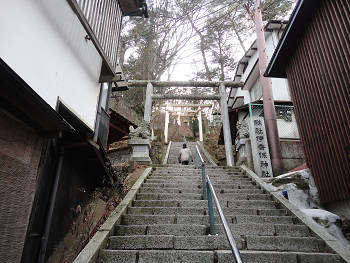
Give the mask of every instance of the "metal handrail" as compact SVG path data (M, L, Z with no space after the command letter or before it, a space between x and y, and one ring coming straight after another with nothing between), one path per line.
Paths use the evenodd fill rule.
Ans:
M212 198L213 198L220 217L222 223L224 227L225 233L230 245L232 253L234 257L236 263L243 263L238 249L236 243L234 239L228 223L222 209L216 194L214 188L208 175L205 175L205 164L197 146L196 147L196 167L198 170L198 162L200 158L201 163L202 173L202 177L203 199L208 201L208 205L210 229L210 234L215 235L216 233L215 229L213 205Z
M198 153L198 157L199 157L202 164L204 164L204 160L201 155L197 145L196 146L196 158ZM198 167L197 168L198 164L198 162L196 167L197 169Z
M213 197L222 223L224 227L225 233L230 245L231 249L232 252L235 258L236 263L241 263L243 262L241 258L240 254L235 241L234 239L228 223L222 209L214 189L212 184L208 175L206 175L207 184L207 188L209 188L208 194L210 192Z

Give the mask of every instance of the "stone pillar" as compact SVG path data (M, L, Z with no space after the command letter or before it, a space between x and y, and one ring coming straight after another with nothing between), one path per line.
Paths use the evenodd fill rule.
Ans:
M202 114L200 108L199 109L198 115L199 131L199 139L202 143L203 139L203 135L202 124Z
M176 117L178 117L177 120L178 125L181 126L181 122L180 113L177 113L178 116Z
M169 113L167 110L165 113L165 124L164 133L165 143L168 143L168 133L169 117Z
M219 87L219 92L221 97L220 99L221 113L222 123L224 138L225 149L227 166L233 166L234 160L233 162L232 143L230 127L228 109L226 98L226 93L225 86L222 82Z
M150 82L147 84L146 95L145 104L144 117L144 121L149 122L151 121L152 105L152 98L153 90L153 86Z

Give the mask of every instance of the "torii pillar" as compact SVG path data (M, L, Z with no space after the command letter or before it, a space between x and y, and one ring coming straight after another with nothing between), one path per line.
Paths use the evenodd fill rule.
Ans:
M219 87L220 100L221 112L222 123L224 138L225 149L227 166L233 166L234 161L233 159L232 146L232 142L230 126L229 119L228 108L226 100L226 90L225 86L222 82Z
M152 102L153 86L151 82L148 82L146 90L145 106L144 115L144 121L149 122L151 121L152 106Z
M202 122L202 115L200 107L199 109L198 115L199 131L199 139L202 143L203 141L203 137Z
M165 142L167 145L168 141L168 131L169 117L169 113L167 110L165 113L165 123L164 134Z

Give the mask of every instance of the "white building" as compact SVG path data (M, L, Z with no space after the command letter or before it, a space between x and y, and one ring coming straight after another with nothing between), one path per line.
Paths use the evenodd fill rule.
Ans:
M121 70L117 63L117 58L121 25L123 15L147 16L147 7L144 0L44 0L12 0L2 2L0 10L0 148L0 199L2 200L0 212L0 257L3 262L44 262L70 226L66 218L72 218L72 208L84 203L93 189L107 173L105 150L109 126L108 103L109 94L112 89L119 90L126 89ZM83 194L76 189L88 189Z
M257 144L255 136L252 132L255 128L252 120L258 118L263 120L263 105L262 90L260 82L260 73L258 59L258 54L256 40L239 62L235 75L234 80L240 82L244 82L244 87L230 90L228 102L228 106L231 112L230 116L233 141L235 137L236 151L236 159L238 163L245 163L256 170L255 171L262 176L272 176L272 171L262 172L259 167L265 160L257 157L269 155L267 146L267 152L259 152L257 148ZM272 87L277 119L278 130L281 143L283 163L286 171L304 163L303 156L298 129L295 118L293 105L291 101L291 97L286 79L271 79ZM287 23L283 21L270 21L265 27L266 54L269 60L272 56L275 49ZM247 133L247 126L242 129L237 129L237 122L240 126L241 123L249 125L250 134ZM263 128L264 143L267 145L265 128Z

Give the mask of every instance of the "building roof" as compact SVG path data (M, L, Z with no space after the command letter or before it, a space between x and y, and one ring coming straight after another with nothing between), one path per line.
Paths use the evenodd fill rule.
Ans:
M148 13L146 0L118 0L124 16L143 16L146 18L148 18Z
M286 78L286 72L285 70L288 63L298 45L297 39L300 39L303 35L305 31L306 27L305 25L309 24L320 5L322 1L303 0L299 0L296 5L291 16L288 24L278 44L270 61L264 76L270 77L281 78Z
M234 77L234 81L240 82L241 81L241 77L243 74L247 66L249 61L254 54L257 50L257 46L256 39L251 45L244 55L240 60L237 65L236 72ZM281 20L270 20L266 25L264 28L265 32L265 34L272 31L273 30L284 29L288 23L287 21ZM231 93L237 90L231 88L230 92L229 93L229 98L233 99L235 95Z
M122 140L123 136L128 136L129 132L129 127L132 126L137 129L137 125L124 117L120 114L112 109L109 109L110 119L109 129L108 140L108 145L114 142Z

